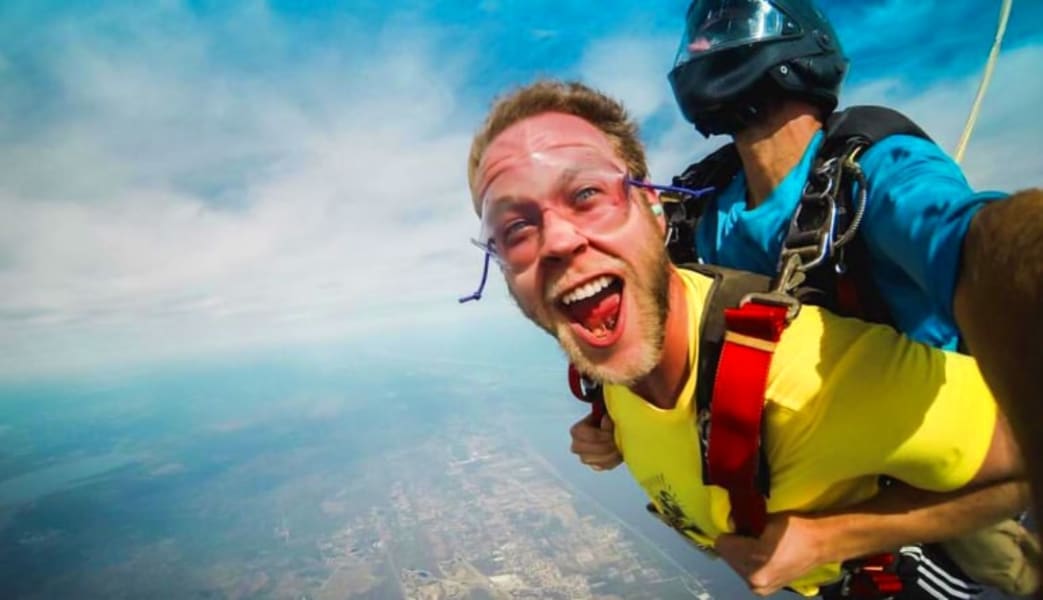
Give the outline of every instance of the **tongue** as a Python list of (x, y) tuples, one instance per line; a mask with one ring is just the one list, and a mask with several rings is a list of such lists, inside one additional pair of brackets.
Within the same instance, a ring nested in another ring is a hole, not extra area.
[(605, 335), (615, 327), (621, 300), (621, 295), (618, 290), (611, 287), (606, 290), (589, 298), (574, 303), (569, 306), (569, 312), (573, 319), (580, 323), (587, 329), (599, 335)]

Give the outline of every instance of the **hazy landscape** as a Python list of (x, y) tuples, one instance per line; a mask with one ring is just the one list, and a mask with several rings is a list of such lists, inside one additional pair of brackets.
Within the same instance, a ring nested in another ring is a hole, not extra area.
[(567, 451), (567, 427), (585, 408), (565, 395), (553, 353), (522, 377), (510, 378), (508, 368), (447, 368), (447, 364), (348, 348), (324, 352), (143, 370), (122, 376), (70, 379), (64, 382), (10, 384), (3, 386), (0, 473), (0, 596), (7, 598), (679, 598), (736, 598), (742, 586), (644, 512), (641, 494), (622, 471), (597, 475), (579, 466)]

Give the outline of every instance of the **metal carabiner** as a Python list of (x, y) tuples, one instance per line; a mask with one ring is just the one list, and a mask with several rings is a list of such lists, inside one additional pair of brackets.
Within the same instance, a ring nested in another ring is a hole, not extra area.
[[(780, 269), (783, 265), (790, 254), (799, 254), (802, 261), (801, 271), (805, 271), (817, 266), (827, 259), (831, 253), (833, 244), (833, 237), (837, 220), (837, 209), (835, 200), (830, 194), (818, 200), (825, 205), (826, 215), (824, 221), (816, 229), (802, 230), (800, 226), (800, 217), (803, 212), (806, 198), (802, 198), (791, 220), (786, 237), (783, 241), (783, 245), (780, 257)], [(812, 234), (814, 243), (801, 246), (786, 246), (788, 242), (802, 235)]]

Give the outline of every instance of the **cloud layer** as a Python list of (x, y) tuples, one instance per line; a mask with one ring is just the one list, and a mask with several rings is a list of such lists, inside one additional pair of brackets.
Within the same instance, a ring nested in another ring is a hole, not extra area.
[[(2, 352), (21, 361), (89, 360), (99, 353), (132, 357), (138, 353), (191, 351), (198, 346), (331, 334), (387, 316), (388, 310), (450, 304), (454, 292), (472, 283), (478, 255), (463, 243), (472, 228), (462, 173), (469, 136), (466, 128), (445, 126), (458, 101), (453, 62), (467, 63), (419, 31), (405, 42), (397, 36), (343, 31), (378, 51), (368, 55), (330, 50), (303, 56), (291, 68), (274, 71), (240, 66), (219, 56), (223, 27), (193, 28), (192, 16), (174, 8), (148, 15), (117, 13), (96, 17), (112, 26), (132, 27), (129, 41), (114, 45), (99, 22), (68, 28), (48, 40), (56, 49), (37, 59), (36, 66), (59, 101), (47, 117), (9, 132), (0, 154), (9, 174), (0, 185), (0, 325)], [(234, 15), (258, 47), (288, 42), (270, 15), (259, 12)]]
[[(487, 81), (527, 81), (540, 73), (582, 78), (625, 100), (645, 127), (653, 175), (662, 180), (720, 142), (701, 140), (677, 114), (665, 77), (677, 37), (656, 17), (647, 36), (608, 14), (587, 22), (574, 43), (564, 25), (530, 18), (516, 40), (485, 46), (467, 32), (507, 9), (492, 1), (466, 10), (468, 21), (436, 23), (408, 11), (373, 22), (347, 15), (290, 18), (259, 3), (245, 3), (205, 15), (177, 3), (161, 2), (146, 8), (103, 8), (88, 13), (47, 15), (43, 25), (0, 44), (0, 213), (0, 376), (102, 366), (240, 347), (348, 336), (389, 335), (465, 322), (492, 322), (514, 312), (495, 282), (492, 304), (459, 309), (453, 299), (476, 284), (481, 256), (465, 243), (475, 226), (468, 202), (463, 163), (471, 135), (491, 94)], [(1035, 68), (1043, 58), (1043, 45), (1024, 44), (1003, 54), (966, 166), (973, 184), (1008, 189), (1041, 183), (1036, 158), (1043, 129), (1030, 116), (1043, 99)], [(897, 68), (894, 75), (855, 81), (845, 99), (895, 105), (921, 122), (948, 149), (954, 144), (978, 80), (973, 70), (925, 83)], [(32, 20), (32, 3), (9, 6), (4, 33)], [(513, 46), (532, 46), (528, 62), (488, 51)], [(552, 49), (565, 42), (576, 48), (574, 60), (552, 59)], [(485, 76), (498, 60), (504, 69)]]

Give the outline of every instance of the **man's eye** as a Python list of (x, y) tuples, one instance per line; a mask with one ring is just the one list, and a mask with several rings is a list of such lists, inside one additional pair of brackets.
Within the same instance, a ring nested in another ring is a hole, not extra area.
[(524, 219), (516, 219), (504, 225), (500, 230), (499, 240), (506, 246), (514, 245), (524, 240), (527, 235), (535, 230), (532, 223)]
[(593, 187), (585, 187), (576, 191), (573, 195), (572, 201), (575, 206), (580, 207), (591, 204), (594, 199), (600, 194), (600, 189)]

